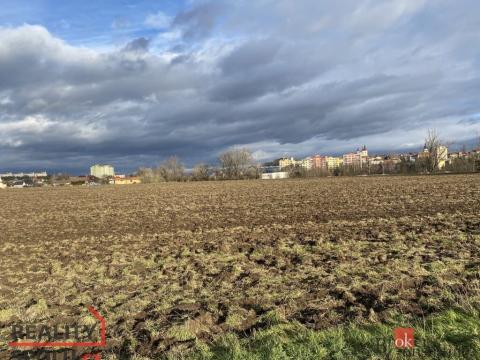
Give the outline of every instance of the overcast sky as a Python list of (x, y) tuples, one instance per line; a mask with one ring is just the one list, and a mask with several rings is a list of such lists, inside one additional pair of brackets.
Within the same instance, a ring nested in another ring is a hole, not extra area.
[(339, 154), (366, 144), (371, 152), (418, 151), (427, 128), (436, 128), (446, 142), (472, 145), (480, 132), (480, 2), (476, 0), (314, 0), (148, 1), (104, 0), (100, 1), (2, 0), (0, 11), (0, 171), (30, 169), (86, 173), (92, 163), (112, 163), (120, 173), (158, 164), (168, 156), (177, 155), (189, 166), (201, 161), (213, 163), (221, 151), (234, 146), (249, 147), (261, 161), (285, 155)]

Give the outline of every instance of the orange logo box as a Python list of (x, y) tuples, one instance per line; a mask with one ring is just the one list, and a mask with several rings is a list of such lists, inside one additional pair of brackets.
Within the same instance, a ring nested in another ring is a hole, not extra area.
[(413, 349), (414, 347), (414, 329), (412, 328), (395, 328), (394, 331), (394, 343), (396, 348), (405, 349)]

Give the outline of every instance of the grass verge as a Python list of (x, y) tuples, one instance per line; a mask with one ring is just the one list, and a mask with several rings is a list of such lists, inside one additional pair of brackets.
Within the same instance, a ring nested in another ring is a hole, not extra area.
[[(480, 359), (480, 311), (473, 309), (466, 311), (452, 309), (425, 319), (408, 320), (401, 314), (387, 323), (368, 325), (351, 325), (319, 331), (313, 331), (298, 323), (287, 323), (271, 324), (268, 328), (254, 332), (251, 336), (244, 338), (229, 333), (211, 345), (198, 342), (195, 351), (186, 358), (196, 360), (233, 359), (237, 360), (276, 359), (408, 359)], [(413, 327), (415, 331), (415, 346), (413, 350), (398, 349), (394, 347), (393, 332), (394, 327)], [(169, 354), (171, 359), (177, 358), (174, 354)]]

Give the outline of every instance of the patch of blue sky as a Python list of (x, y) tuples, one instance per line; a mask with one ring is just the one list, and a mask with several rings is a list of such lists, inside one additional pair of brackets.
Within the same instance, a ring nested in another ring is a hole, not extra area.
[(14, 27), (24, 24), (41, 25), (48, 29), (51, 33), (73, 45), (100, 47), (109, 45), (113, 45), (139, 37), (152, 37), (168, 29), (154, 28), (146, 22), (147, 17), (161, 13), (172, 18), (186, 6), (186, 1), (170, 0), (155, 1), (149, 0), (139, 0), (135, 1), (123, 0), (84, 1), (76, 0), (62, 1), (56, 0), (2, 0), (0, 15), (0, 27)]

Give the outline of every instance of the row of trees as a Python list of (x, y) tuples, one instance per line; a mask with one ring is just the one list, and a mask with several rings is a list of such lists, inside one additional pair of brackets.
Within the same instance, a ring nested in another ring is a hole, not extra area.
[(178, 157), (174, 156), (164, 161), (161, 165), (155, 168), (140, 168), (137, 173), (144, 183), (152, 183), (166, 181), (181, 181), (185, 180), (185, 172), (183, 164), (180, 161)]
[[(307, 170), (300, 167), (292, 167), (288, 169), (291, 177), (303, 177), (336, 176), (368, 175), (383, 174), (420, 174), (444, 172), (463, 173), (480, 171), (480, 154), (476, 152), (450, 160), (443, 166), (439, 166), (441, 162), (446, 160), (446, 148), (452, 144), (441, 140), (439, 135), (435, 128), (427, 131), (424, 141), (424, 151), (413, 161), (408, 157), (402, 157), (394, 159), (396, 157), (387, 158), (380, 164), (372, 164), (366, 163), (361, 166), (342, 166), (331, 171), (324, 169), (315, 169)], [(465, 147), (461, 153), (467, 154)], [(477, 144), (480, 149), (480, 137)]]
[[(255, 161), (251, 151), (243, 148), (235, 148), (222, 153), (218, 159), (219, 167), (212, 167), (204, 163), (196, 164), (191, 172), (187, 173), (179, 158), (175, 156), (171, 157), (155, 168), (139, 168), (138, 173), (144, 183), (172, 181), (190, 181), (240, 179), (255, 179), (260, 177), (261, 169)], [(331, 171), (324, 169), (317, 169), (307, 170), (298, 166), (287, 169), (291, 177), (348, 176), (354, 175), (399, 174), (433, 173), (439, 171), (439, 163), (445, 159), (445, 154), (438, 150), (449, 145), (441, 140), (436, 130), (429, 130), (425, 138), (425, 149), (415, 162), (408, 158), (401, 157), (399, 161), (392, 158), (387, 158), (380, 164), (372, 164), (366, 163), (361, 166), (342, 166)], [(471, 172), (480, 171), (480, 154), (476, 153), (468, 157), (459, 157), (448, 162), (442, 171), (459, 172)]]
[(368, 175), (391, 175), (395, 174), (402, 175), (425, 174), (438, 173), (467, 173), (480, 172), (480, 155), (454, 159), (448, 162), (443, 169), (432, 169), (429, 157), (418, 159), (414, 162), (402, 157), (399, 161), (394, 161), (387, 159), (381, 164), (367, 164), (363, 166), (340, 166), (334, 170), (320, 169), (314, 169), (308, 170), (298, 166), (288, 168), (283, 171), (289, 171), (289, 177), (296, 178), (321, 177), (332, 176), (345, 176)]
[(179, 158), (175, 156), (171, 157), (166, 160), (156, 168), (139, 168), (138, 175), (144, 183), (149, 183), (175, 181), (185, 181), (194, 180), (192, 181), (215, 180), (244, 179), (254, 179), (260, 177), (260, 170), (250, 150), (246, 149), (231, 149), (219, 155), (219, 159), (220, 168), (212, 167), (204, 163), (196, 164), (189, 175)]

